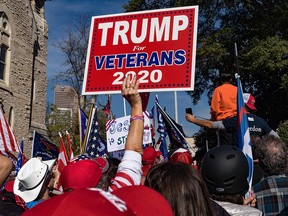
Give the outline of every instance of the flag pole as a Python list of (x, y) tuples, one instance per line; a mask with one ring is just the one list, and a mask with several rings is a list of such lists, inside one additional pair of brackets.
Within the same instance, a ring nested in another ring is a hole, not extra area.
[(123, 98), (123, 102), (124, 112), (124, 116), (127, 116), (126, 111), (126, 105), (125, 98)]
[(235, 62), (237, 74), (239, 74), (239, 69), (238, 58), (238, 54), (237, 43), (234, 43), (235, 57)]
[(88, 123), (86, 129), (84, 140), (82, 147), (82, 149), (80, 149), (80, 154), (84, 154), (83, 153), (86, 147), (88, 137), (89, 131), (90, 133), (90, 129), (92, 122), (91, 122), (93, 119), (93, 110), (95, 106), (95, 104), (92, 104), (90, 110), (89, 114)]
[(174, 91), (174, 99), (175, 113), (175, 120), (177, 124), (178, 122), (178, 108), (177, 97), (177, 93), (178, 92)]
[(112, 107), (111, 109), (112, 105), (112, 99), (111, 94), (108, 94), (108, 96), (110, 103), (110, 108), (109, 112), (110, 120), (114, 119), (113, 118), (112, 113)]
[(32, 144), (31, 153), (31, 159), (33, 156), (34, 145), (35, 139), (35, 131), (34, 129), (33, 136)]
[(79, 129), (79, 133), (80, 131), (79, 135), (80, 143), (79, 141), (80, 147), (80, 154), (82, 154), (82, 135), (81, 120), (81, 111), (79, 107), (78, 111), (78, 115)]

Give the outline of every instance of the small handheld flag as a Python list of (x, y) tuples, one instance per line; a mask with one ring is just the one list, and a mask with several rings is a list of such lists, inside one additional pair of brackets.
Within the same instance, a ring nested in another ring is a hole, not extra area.
[(98, 129), (98, 123), (97, 112), (97, 108), (94, 106), (92, 109), (91, 120), (89, 129), (87, 135), (87, 142), (85, 152), (86, 153), (91, 157), (94, 158), (97, 156), (101, 156), (107, 153), (107, 144), (100, 136)]

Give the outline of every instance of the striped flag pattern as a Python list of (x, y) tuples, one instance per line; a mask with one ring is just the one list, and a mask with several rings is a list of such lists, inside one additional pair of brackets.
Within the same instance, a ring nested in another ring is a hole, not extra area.
[(87, 132), (87, 139), (85, 153), (86, 153), (92, 158), (94, 158), (98, 156), (101, 156), (107, 153), (107, 144), (100, 136), (98, 129), (98, 128), (97, 107), (95, 105), (92, 109), (90, 128), (89, 129)]
[(71, 141), (70, 134), (69, 135), (68, 131), (66, 131), (66, 137), (69, 148), (70, 158), (71, 161), (74, 157), (73, 149)]
[(15, 171), (15, 175), (16, 177), (18, 173), (22, 166), (24, 161), (23, 162), (23, 157), (24, 143), (24, 139), (22, 139), (20, 144), (20, 148), (21, 152), (18, 153), (17, 163), (16, 164)]
[(0, 148), (1, 152), (18, 152), (19, 154), (20, 150), (20, 149), (15, 137), (11, 129), (3, 112), (1, 108), (0, 111)]
[(62, 137), (62, 135), (59, 131), (60, 143), (61, 141), (60, 145), (58, 159), (58, 169), (60, 173), (62, 172), (65, 166), (67, 166), (69, 160), (68, 159), (67, 151), (66, 150), (64, 141)]
[(237, 86), (238, 90), (237, 95), (237, 103), (238, 133), (238, 142), (239, 148), (245, 155), (248, 162), (249, 168), (249, 174), (248, 178), (249, 186), (249, 190), (250, 190), (252, 186), (253, 168), (253, 164), (252, 147), (250, 139), (250, 134), (249, 130), (248, 119), (246, 113), (245, 104), (243, 98), (243, 94), (242, 87), (240, 79), (240, 78), (241, 77), (236, 74)]

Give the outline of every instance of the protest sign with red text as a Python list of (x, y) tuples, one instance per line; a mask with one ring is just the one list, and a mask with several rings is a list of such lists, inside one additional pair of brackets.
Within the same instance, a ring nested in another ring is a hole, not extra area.
[(115, 93), (120, 93), (121, 87), (125, 76), (129, 74), (136, 75), (140, 81), (139, 92), (158, 91), (182, 91), (194, 89), (196, 43), (198, 16), (198, 6), (190, 6), (157, 10), (145, 11), (92, 17), (91, 27), (82, 93), (84, 95)]

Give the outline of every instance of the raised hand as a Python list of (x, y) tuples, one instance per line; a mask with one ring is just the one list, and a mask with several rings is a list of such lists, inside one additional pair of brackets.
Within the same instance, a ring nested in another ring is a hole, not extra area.
[(127, 76), (124, 80), (122, 85), (122, 89), (121, 92), (123, 97), (127, 100), (131, 107), (133, 107), (137, 105), (142, 105), (141, 100), (141, 98), (139, 92), (138, 93), (139, 80), (136, 80), (136, 76), (133, 77), (131, 82), (130, 77), (131, 76)]

